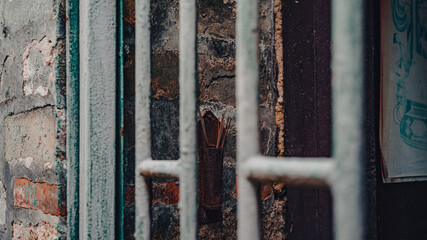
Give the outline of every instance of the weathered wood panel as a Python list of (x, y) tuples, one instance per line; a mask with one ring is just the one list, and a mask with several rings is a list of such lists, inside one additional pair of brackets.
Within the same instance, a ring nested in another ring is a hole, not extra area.
[[(331, 78), (330, 65), (331, 53), (330, 49), (331, 5), (330, 0), (291, 1), (285, 0), (283, 7), (284, 71), (284, 98), (285, 120), (285, 156), (312, 157), (328, 157), (331, 153)], [(329, 189), (318, 189), (288, 186), (288, 209), (287, 222), (290, 239), (332, 239), (332, 220), (331, 195)]]

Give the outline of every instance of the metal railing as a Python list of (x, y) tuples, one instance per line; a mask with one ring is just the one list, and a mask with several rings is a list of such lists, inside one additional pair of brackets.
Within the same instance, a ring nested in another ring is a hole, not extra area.
[[(333, 53), (332, 57), (333, 95), (333, 148), (332, 157), (323, 159), (315, 158), (271, 158), (261, 156), (259, 147), (258, 106), (258, 0), (238, 0), (237, 5), (237, 131), (237, 167), (239, 195), (238, 200), (238, 239), (260, 239), (260, 228), (258, 186), (263, 181), (284, 181), (305, 184), (326, 183), (332, 188), (334, 212), (334, 231), (336, 240), (350, 239), (362, 239), (363, 235), (361, 194), (362, 190), (361, 178), (362, 136), (362, 24), (362, 0), (333, 0), (332, 31)], [(151, 155), (150, 110), (151, 88), (150, 23), (150, 0), (136, 0), (136, 169), (136, 231), (135, 235), (137, 239), (151, 239), (151, 179), (159, 177), (180, 177), (180, 223), (181, 239), (197, 239), (197, 185), (196, 110), (196, 9), (195, 0), (180, 0), (180, 114), (180, 159), (176, 161), (152, 161)]]
[(362, 0), (333, 0), (332, 9), (332, 62), (333, 122), (333, 134), (332, 157), (324, 159), (314, 158), (273, 158), (261, 156), (259, 145), (258, 108), (258, 0), (238, 0), (237, 5), (237, 78), (236, 82), (237, 96), (237, 167), (239, 195), (238, 200), (238, 238), (248, 240), (261, 238), (259, 211), (258, 189), (259, 183), (267, 181), (278, 181), (295, 182), (308, 185), (322, 183), (328, 184), (332, 188), (334, 213), (334, 234), (336, 240), (350, 239), (362, 239), (364, 233), (363, 229), (362, 218), (363, 211), (361, 202), (362, 184), (361, 158), (362, 154), (362, 75), (362, 25)]
[(176, 161), (167, 160), (155, 161), (151, 159), (150, 105), (151, 100), (151, 80), (150, 9), (150, 0), (136, 0), (136, 7), (136, 135), (136, 227), (135, 238), (140, 239), (151, 239), (151, 178), (178, 177), (180, 181), (180, 198), (179, 202), (180, 214), (180, 238), (188, 240), (197, 239), (197, 151), (196, 92), (196, 0), (180, 0), (179, 9), (180, 34), (179, 39), (179, 58), (180, 112), (180, 129), (179, 133), (180, 151), (180, 159)]

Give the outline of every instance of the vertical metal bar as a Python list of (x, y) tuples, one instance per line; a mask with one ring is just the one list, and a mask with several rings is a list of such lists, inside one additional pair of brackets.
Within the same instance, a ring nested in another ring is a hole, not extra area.
[(180, 95), (180, 134), (179, 138), (180, 144), (180, 158), (181, 164), (180, 187), (180, 199), (179, 204), (181, 217), (180, 222), (181, 239), (191, 240), (192, 239), (197, 239), (197, 166), (197, 160), (196, 109), (196, 14), (196, 0), (180, 0), (180, 7), (179, 11), (180, 17), (180, 26), (179, 59), (180, 69), (179, 73)]
[(362, 1), (358, 0), (334, 0), (332, 7), (332, 35), (333, 49), (332, 53), (333, 99), (333, 156), (336, 160), (337, 168), (332, 186), (334, 201), (334, 215), (335, 239), (340, 240), (346, 239), (351, 240), (358, 240), (363, 238), (363, 204), (361, 204), (362, 184), (362, 133), (362, 93), (363, 75), (362, 61), (363, 45), (362, 30), (363, 26), (362, 17)]
[(67, 51), (67, 94), (67, 109), (66, 113), (67, 123), (67, 142), (66, 146), (68, 167), (67, 170), (67, 236), (71, 239), (78, 239), (79, 233), (79, 0), (68, 0), (66, 3), (68, 21), (67, 22), (67, 41), (66, 45)]
[(247, 240), (260, 238), (260, 223), (258, 213), (259, 206), (257, 186), (250, 182), (242, 171), (242, 167), (249, 157), (260, 154), (258, 127), (258, 33), (258, 0), (237, 1), (237, 27), (236, 31), (237, 39), (237, 63), (236, 67), (237, 77), (236, 82), (237, 100), (237, 161), (238, 187), (239, 196), (238, 199), (238, 238)]
[(116, 0), (107, 0), (103, 1), (93, 0), (80, 0), (80, 118), (80, 183), (79, 187), (80, 195), (79, 213), (80, 223), (80, 239), (115, 239), (115, 176), (116, 154), (115, 150), (116, 130), (116, 55)]
[[(135, 11), (136, 17), (136, 24), (135, 59), (136, 77), (135, 81), (136, 87), (136, 105), (135, 109), (136, 115), (135, 123), (136, 129), (136, 145), (135, 143), (136, 162), (135, 166), (138, 166), (144, 161), (149, 161), (151, 158), (151, 138), (150, 115), (151, 89), (151, 60), (150, 25), (150, 0), (136, 0), (136, 7)], [(139, 172), (138, 167), (136, 167), (135, 181), (136, 187), (135, 212), (136, 210), (135, 234), (135, 238), (147, 240), (151, 239), (151, 221), (150, 217), (151, 209), (151, 188), (149, 179), (145, 179)]]

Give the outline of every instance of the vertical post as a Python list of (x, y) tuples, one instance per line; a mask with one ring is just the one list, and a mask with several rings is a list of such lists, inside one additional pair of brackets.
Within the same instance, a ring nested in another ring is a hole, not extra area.
[(197, 104), (196, 87), (197, 80), (196, 79), (196, 0), (180, 0), (180, 10), (179, 8), (180, 20), (179, 60), (180, 68), (179, 76), (180, 92), (180, 134), (179, 138), (180, 144), (180, 159), (181, 163), (180, 182), (180, 199), (179, 204), (181, 217), (180, 221), (181, 239), (197, 239), (197, 165), (197, 157), (196, 108)]
[(136, 77), (135, 81), (136, 85), (136, 105), (135, 109), (136, 115), (135, 123), (136, 129), (136, 142), (135, 146), (136, 150), (136, 174), (135, 185), (136, 183), (135, 200), (136, 221), (135, 226), (135, 238), (147, 240), (151, 239), (151, 221), (150, 217), (151, 209), (151, 188), (150, 179), (146, 179), (140, 174), (138, 166), (144, 161), (149, 161), (151, 158), (151, 137), (150, 114), (151, 90), (151, 60), (150, 25), (150, 0), (136, 0), (136, 7), (135, 11), (136, 17), (136, 38), (135, 47)]
[(67, 142), (66, 147), (68, 167), (67, 170), (67, 236), (71, 239), (78, 239), (79, 233), (79, 0), (68, 0), (66, 3), (66, 10), (69, 21), (67, 21), (67, 41), (66, 45), (67, 51), (67, 94), (67, 110), (66, 114), (67, 124)]
[(242, 171), (242, 167), (249, 157), (259, 155), (260, 151), (259, 143), (258, 124), (258, 59), (258, 0), (237, 1), (237, 27), (236, 31), (237, 39), (237, 63), (236, 67), (237, 77), (236, 82), (237, 100), (237, 161), (238, 187), (238, 238), (247, 240), (260, 238), (259, 202), (257, 185), (249, 181)]
[(362, 145), (362, 96), (363, 72), (362, 63), (363, 43), (362, 32), (363, 28), (362, 15), (362, 1), (358, 0), (334, 0), (332, 7), (332, 35), (333, 49), (332, 53), (333, 99), (333, 156), (336, 160), (337, 168), (332, 186), (334, 201), (334, 215), (335, 239), (339, 240), (346, 239), (351, 239), (358, 240), (363, 238), (363, 204), (361, 204), (362, 184), (362, 154), (363, 150)]
[(107, 0), (103, 1), (93, 0), (80, 0), (80, 7), (80, 129), (80, 202), (79, 206), (80, 234), (80, 239), (115, 239), (115, 177), (116, 153), (115, 149), (116, 133), (116, 59), (117, 55), (116, 48), (116, 0)]

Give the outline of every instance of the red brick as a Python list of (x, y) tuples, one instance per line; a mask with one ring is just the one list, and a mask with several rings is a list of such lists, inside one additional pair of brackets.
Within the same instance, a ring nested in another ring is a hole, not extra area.
[(158, 202), (162, 202), (166, 204), (166, 205), (170, 205), (177, 204), (179, 201), (179, 186), (176, 181), (172, 181), (174, 182), (168, 182), (156, 184), (153, 184), (153, 191), (152, 189), (153, 195), (153, 203)]
[(32, 182), (26, 179), (15, 179), (14, 186), (14, 206), (35, 210), (39, 209), (45, 213), (58, 216), (61, 215), (65, 215), (65, 211), (61, 211), (59, 202), (58, 201), (58, 197), (59, 185), (51, 185), (47, 183), (42, 183)]

